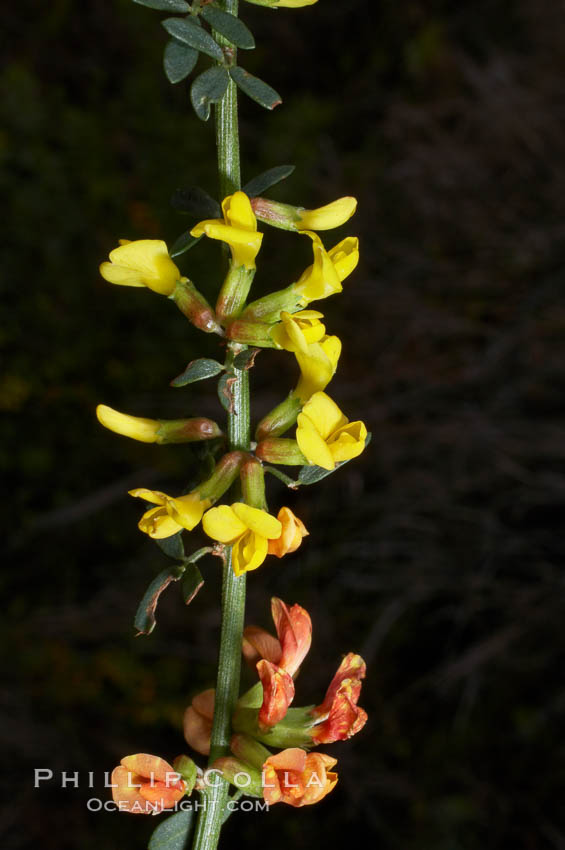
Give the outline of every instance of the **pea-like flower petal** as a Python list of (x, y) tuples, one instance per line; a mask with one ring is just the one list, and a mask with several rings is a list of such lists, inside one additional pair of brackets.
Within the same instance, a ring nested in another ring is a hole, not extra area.
[(364, 449), (367, 435), (367, 429), (362, 421), (350, 423), (332, 399), (323, 392), (316, 392), (304, 406), (297, 419), (296, 440), (301, 451), (310, 462), (326, 469), (334, 469), (336, 463), (351, 459), (361, 454)]
[(171, 295), (175, 288), (181, 276), (179, 270), (170, 257), (165, 242), (161, 240), (150, 240), (146, 239), (128, 242), (111, 251), (109, 256), (110, 262), (103, 262), (100, 267), (100, 272), (103, 278), (113, 284), (140, 287), (145, 286), (160, 294)]
[(249, 270), (255, 269), (255, 259), (260, 249), (263, 235), (257, 231), (256, 217), (253, 211), (248, 197), (245, 193), (238, 191), (224, 199), (222, 203), (223, 219), (215, 219), (200, 221), (191, 231), (191, 235), (196, 237), (205, 235), (210, 238), (226, 242), (230, 247), (233, 262), (236, 267), (243, 266)]

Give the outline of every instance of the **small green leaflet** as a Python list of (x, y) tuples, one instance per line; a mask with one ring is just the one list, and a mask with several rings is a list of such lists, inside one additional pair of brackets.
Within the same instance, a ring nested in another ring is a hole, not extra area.
[(173, 379), (170, 383), (171, 387), (182, 387), (194, 382), (206, 379), (218, 375), (225, 367), (217, 361), (209, 358), (200, 358), (190, 362), (179, 376)]
[(193, 563), (188, 562), (186, 568), (186, 570), (183, 576), (181, 584), (181, 589), (184, 601), (186, 605), (190, 604), (201, 588), (204, 582), (202, 575), (198, 567)]
[(173, 85), (185, 79), (191, 73), (195, 66), (198, 58), (198, 51), (172, 38), (167, 44), (164, 51), (163, 64), (166, 76)]
[(190, 19), (178, 18), (174, 17), (165, 19), (162, 24), (166, 31), (177, 40), (219, 61), (223, 61), (223, 51), (208, 32), (204, 30), (196, 23)]
[(274, 108), (282, 102), (280, 95), (270, 86), (258, 78), (250, 74), (239, 66), (231, 67), (229, 73), (234, 81), (243, 92), (262, 106), (270, 110)]
[(255, 359), (261, 349), (257, 348), (251, 348), (243, 351), (236, 355), (233, 361), (234, 368), (240, 371), (247, 371), (253, 367)]
[(173, 194), (171, 200), (171, 204), (177, 211), (189, 214), (199, 219), (216, 218), (222, 218), (222, 213), (221, 208), (218, 202), (202, 188), (196, 186), (192, 187), (177, 189)]
[(196, 114), (202, 121), (207, 121), (210, 115), (211, 104), (220, 101), (226, 91), (229, 81), (228, 73), (224, 67), (220, 66), (215, 66), (200, 74), (194, 81), (191, 87), (191, 101)]
[(145, 593), (138, 607), (134, 620), (134, 625), (138, 631), (138, 635), (142, 634), (147, 635), (152, 632), (156, 624), (155, 613), (159, 598), (161, 594), (168, 586), (171, 582), (178, 581), (184, 572), (184, 565), (178, 565), (161, 571), (150, 584)]
[(225, 37), (235, 46), (244, 49), (253, 49), (255, 46), (255, 41), (253, 35), (244, 23), (238, 18), (212, 5), (207, 5), (201, 8), (201, 15), (212, 28)]
[(243, 187), (242, 191), (246, 193), (249, 197), (255, 197), (262, 194), (265, 191), (292, 174), (295, 169), (295, 165), (282, 165), (266, 170), (251, 180)]
[(193, 810), (176, 812), (161, 822), (154, 831), (150, 839), (148, 846), (148, 850), (187, 850), (193, 825)]
[(202, 237), (192, 237), (189, 231), (185, 231), (173, 244), (169, 252), (171, 257), (173, 258), (181, 255), (196, 245)]
[(179, 532), (169, 537), (155, 540), (160, 549), (169, 557), (174, 559), (181, 560), (184, 558), (185, 554), (184, 546), (182, 536), (182, 531)]
[(169, 12), (174, 12), (185, 13), (190, 12), (190, 5), (184, 0), (133, 0), (133, 2), (146, 7), (157, 10)]

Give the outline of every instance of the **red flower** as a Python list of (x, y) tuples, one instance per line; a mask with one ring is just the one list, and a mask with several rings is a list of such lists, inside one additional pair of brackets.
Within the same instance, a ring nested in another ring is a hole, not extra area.
[(267, 758), (263, 766), (263, 797), (269, 805), (279, 802), (283, 802), (295, 807), (313, 804), (319, 801), (333, 789), (337, 782), (337, 774), (329, 770), (337, 763), (335, 759), (323, 753), (307, 753), (299, 748), (289, 748)]
[(120, 810), (132, 813), (156, 814), (175, 805), (185, 794), (186, 784), (170, 764), (157, 756), (142, 753), (125, 757), (112, 773), (112, 795)]
[(258, 659), (256, 666), (263, 688), (263, 701), (258, 718), (260, 727), (267, 729), (279, 723), (284, 717), (294, 697), (294, 686), (293, 677), (311, 647), (312, 627), (310, 616), (302, 607), (296, 604), (290, 608), (278, 598), (272, 598), (272, 615), (278, 636), (278, 640), (263, 629), (251, 626), (244, 630), (243, 652), (246, 659), (252, 663)]
[(363, 728), (367, 720), (367, 713), (357, 705), (361, 689), (361, 684), (366, 672), (366, 666), (361, 656), (349, 652), (344, 658), (332, 680), (328, 689), (323, 703), (312, 710), (313, 717), (320, 718), (322, 722), (313, 727), (312, 734), (315, 743), (330, 743), (340, 740), (345, 740), (351, 737)]

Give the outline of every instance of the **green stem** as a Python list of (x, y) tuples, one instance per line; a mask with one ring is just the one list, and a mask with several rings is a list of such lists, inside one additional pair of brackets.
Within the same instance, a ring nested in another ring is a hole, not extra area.
[[(244, 575), (237, 578), (232, 569), (230, 552), (223, 567), (222, 618), (213, 728), (211, 736), (210, 765), (215, 759), (228, 753), (231, 734), (231, 719), (239, 693), (242, 637), (244, 620), (246, 584)], [(216, 135), (221, 198), (241, 188), (237, 108), (237, 88), (231, 79), (226, 92), (216, 109)], [(192, 850), (215, 850), (219, 840), (230, 784), (222, 780), (204, 792), (204, 806), (199, 812)], [(228, 431), (230, 450), (249, 450), (250, 440), (249, 392), (248, 371), (236, 371), (237, 379), (232, 386), (233, 412), (228, 414)], [(220, 0), (217, 5), (235, 16), (238, 11), (238, 0)], [(225, 46), (229, 43), (216, 33), (218, 43)]]

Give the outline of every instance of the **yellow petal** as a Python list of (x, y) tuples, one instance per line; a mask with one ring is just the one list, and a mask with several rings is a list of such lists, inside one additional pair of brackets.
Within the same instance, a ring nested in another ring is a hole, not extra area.
[(191, 231), (191, 235), (196, 236), (204, 234), (210, 238), (225, 242), (230, 246), (233, 260), (236, 266), (243, 266), (249, 270), (255, 268), (255, 258), (261, 246), (263, 234), (231, 226), (219, 220), (209, 220), (196, 225)]
[(111, 263), (138, 273), (141, 283), (160, 294), (170, 295), (180, 277), (180, 272), (168, 254), (166, 243), (161, 240), (137, 240), (120, 246), (112, 251), (109, 256)]
[(339, 428), (347, 424), (348, 420), (341, 411), (335, 402), (327, 395), (323, 392), (316, 392), (304, 406), (302, 415), (307, 416), (323, 439), (325, 440)]
[(357, 200), (352, 197), (343, 197), (331, 203), (322, 207), (312, 210), (304, 210), (300, 212), (301, 220), (298, 229), (321, 230), (330, 229), (341, 226), (355, 213), (357, 205)]
[(161, 539), (169, 537), (179, 532), (183, 527), (169, 516), (165, 507), (157, 507), (149, 510), (142, 517), (138, 525), (139, 529), (154, 539)]
[(307, 268), (295, 286), (295, 291), (302, 297), (303, 303), (307, 304), (314, 300), (321, 299), (342, 291), (341, 283), (331, 258), (325, 249), (321, 240), (315, 233), (306, 230), (300, 232), (312, 238), (314, 261), (313, 265)]
[(160, 422), (152, 419), (133, 416), (119, 412), (106, 405), (98, 405), (96, 409), (96, 414), (99, 421), (103, 426), (116, 433), (147, 443), (152, 443), (157, 440), (157, 436), (160, 426)]
[(321, 342), (321, 345), (325, 353), (328, 357), (333, 366), (334, 373), (337, 368), (342, 348), (342, 344), (340, 338), (334, 335), (325, 337)]
[(348, 424), (337, 430), (328, 441), (328, 446), (333, 458), (336, 463), (351, 459), (358, 456), (364, 451), (367, 434), (367, 430), (365, 424), (361, 421), (355, 421)]
[(150, 503), (163, 506), (169, 497), (164, 493), (144, 488), (138, 488), (128, 491), (129, 495), (137, 498), (141, 498)]
[(264, 562), (268, 552), (268, 542), (267, 538), (252, 531), (248, 531), (239, 539), (234, 544), (232, 550), (232, 567), (236, 576), (238, 576), (248, 571), (256, 569)]
[(99, 265), (99, 269), (101, 276), (107, 281), (114, 284), (119, 285), (137, 287), (145, 287), (145, 284), (137, 271), (105, 261)]
[(337, 363), (330, 359), (321, 343), (314, 343), (307, 347), (306, 353), (296, 352), (296, 358), (301, 370), (301, 377), (294, 392), (302, 402), (307, 402), (315, 392), (324, 390), (334, 375)]
[(279, 6), (282, 7), (296, 8), (306, 6), (312, 5), (319, 0), (278, 0), (278, 2), (275, 2), (275, 7)]
[(335, 246), (328, 252), (340, 281), (342, 281), (350, 275), (357, 266), (359, 259), (359, 240), (355, 237), (347, 237)]
[(203, 529), (208, 536), (217, 541), (223, 543), (231, 543), (247, 531), (247, 526), (239, 519), (230, 506), (224, 505), (212, 508), (205, 513), (202, 519), (202, 523)]
[(296, 440), (301, 451), (311, 464), (317, 465), (326, 469), (334, 469), (335, 465), (334, 459), (325, 442), (309, 419), (302, 414), (299, 414), (297, 423)]
[(241, 228), (250, 231), (257, 231), (257, 225), (256, 218), (252, 209), (250, 201), (247, 195), (241, 191), (237, 191), (232, 195), (225, 198), (222, 203), (222, 209), (226, 223), (238, 228)]
[(265, 511), (247, 505), (239, 502), (232, 505), (232, 509), (241, 522), (249, 529), (258, 534), (266, 538), (278, 538), (283, 530), (280, 521)]
[(210, 500), (201, 501), (197, 493), (193, 493), (180, 497), (167, 499), (166, 507), (169, 514), (174, 520), (184, 528), (190, 531), (196, 527), (202, 518), (204, 512), (211, 504)]

